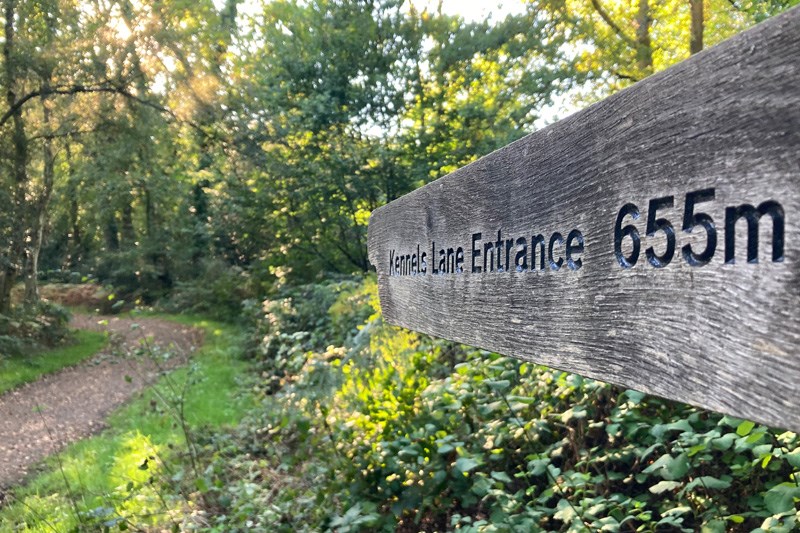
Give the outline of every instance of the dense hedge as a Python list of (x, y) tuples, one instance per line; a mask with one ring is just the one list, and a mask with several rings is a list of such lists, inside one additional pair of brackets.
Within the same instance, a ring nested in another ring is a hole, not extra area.
[(70, 314), (67, 309), (57, 304), (43, 301), (32, 306), (21, 305), (14, 308), (7, 314), (0, 314), (0, 358), (31, 353), (43, 347), (51, 347), (57, 345), (66, 339), (69, 333), (68, 325)]
[(794, 530), (798, 522), (800, 455), (797, 435), (630, 391), (555, 370), (386, 326), (378, 313), (373, 279), (306, 286), (288, 291), (280, 298), (253, 309), (251, 352), (259, 361), (263, 372), (263, 405), (234, 435), (220, 436), (214, 443), (219, 457), (210, 468), (209, 511), (214, 530), (439, 531), (453, 529), (468, 531), (657, 531)]

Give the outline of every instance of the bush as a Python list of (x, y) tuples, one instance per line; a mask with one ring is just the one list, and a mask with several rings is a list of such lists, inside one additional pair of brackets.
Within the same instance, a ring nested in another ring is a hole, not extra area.
[(252, 301), (245, 303), (251, 332), (248, 353), (262, 361), (279, 361), (279, 353), (319, 351), (331, 345), (346, 345), (359, 333), (359, 327), (375, 312), (374, 303), (375, 278), (355, 278), (283, 289), (274, 299), (266, 300), (257, 305)]
[(210, 261), (202, 263), (200, 275), (190, 282), (178, 282), (170, 297), (164, 302), (163, 307), (167, 310), (173, 312), (183, 312), (201, 314), (217, 320), (232, 322), (237, 320), (242, 312), (242, 302), (253, 297), (253, 285), (247, 272), (237, 267), (232, 267), (220, 261)]
[(151, 244), (146, 248), (137, 247), (130, 249), (107, 253), (96, 259), (96, 263), (93, 269), (96, 279), (103, 283), (114, 287), (120, 299), (132, 302), (139, 302), (150, 305), (171, 294), (174, 282), (169, 270), (169, 266), (163, 258), (161, 251), (156, 245)]
[(61, 343), (69, 334), (68, 324), (70, 317), (69, 311), (60, 305), (46, 301), (42, 301), (33, 306), (26, 306), (22, 305), (15, 307), (9, 315), (0, 315), (0, 355), (10, 356), (28, 353), (39, 347), (45, 346), (50, 347)]
[(49, 283), (74, 284), (79, 284), (88, 282), (93, 279), (93, 275), (89, 274), (85, 275), (80, 272), (57, 269), (42, 271), (39, 272), (37, 277), (40, 282)]
[(263, 361), (266, 401), (225, 445), (213, 467), (216, 508), (211, 530), (344, 531), (531, 531), (716, 531), (735, 530), (790, 531), (797, 527), (800, 492), (800, 442), (797, 435), (630, 391), (563, 372), (386, 326), (374, 308), (374, 282), (329, 283), (287, 290), (281, 299), (266, 302), (255, 325), (255, 355)]

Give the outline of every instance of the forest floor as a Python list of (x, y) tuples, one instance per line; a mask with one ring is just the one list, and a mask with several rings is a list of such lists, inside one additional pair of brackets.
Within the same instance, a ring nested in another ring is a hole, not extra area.
[(74, 328), (108, 332), (111, 340), (106, 348), (93, 357), (84, 362), (20, 387), (0, 396), (0, 488), (15, 484), (27, 475), (34, 464), (65, 447), (69, 443), (102, 430), (106, 416), (157, 378), (164, 370), (176, 367), (187, 361), (192, 352), (202, 343), (202, 330), (155, 318), (139, 318), (109, 317), (75, 314), (71, 323)]

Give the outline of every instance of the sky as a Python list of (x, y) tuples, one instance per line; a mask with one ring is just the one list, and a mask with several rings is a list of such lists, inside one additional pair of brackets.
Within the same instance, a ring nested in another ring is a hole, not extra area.
[[(502, 1), (488, 0), (442, 0), (442, 9), (444, 13), (452, 15), (459, 15), (468, 21), (486, 20), (486, 18), (503, 19), (507, 14), (516, 13), (524, 12), (524, 0), (506, 0)], [(440, 0), (406, 0), (405, 4), (406, 8), (413, 4), (419, 12), (426, 8), (430, 11), (436, 11)], [(259, 9), (259, 2), (246, 0), (238, 6), (241, 13), (256, 13)], [(225, 0), (212, 0), (218, 10), (224, 6)]]
[[(442, 0), (442, 8), (444, 13), (455, 15), (461, 15), (465, 20), (472, 21), (483, 20), (489, 17), (500, 19), (511, 13), (521, 13), (524, 9), (524, 0), (506, 0), (502, 1), (488, 0)], [(440, 0), (406, 0), (405, 6), (409, 7), (412, 3), (420, 11), (426, 8), (430, 11), (435, 11)], [(260, 2), (246, 0), (239, 5), (239, 12), (244, 13), (256, 13), (260, 8)], [(224, 5), (226, 0), (212, 0), (219, 11)]]
[[(502, 2), (487, 0), (489, 1), (469, 0), (442, 0), (442, 9), (444, 13), (455, 15), (461, 15), (465, 20), (472, 21), (484, 20), (490, 17), (496, 20), (504, 18), (508, 14), (524, 12), (524, 4), (523, 0), (506, 0)], [(413, 3), (418, 10), (428, 7), (428, 11), (436, 11), (438, 4), (438, 0), (410, 0), (406, 3)]]
[[(494, 1), (489, 0), (441, 0), (443, 13), (454, 15), (459, 15), (468, 21), (478, 21), (487, 19), (502, 20), (507, 14), (519, 14), (525, 11), (525, 0), (517, 0)], [(535, 129), (540, 129), (578, 110), (572, 103), (570, 95), (562, 95), (554, 98), (554, 103), (540, 110), (540, 117), (534, 124)], [(431, 11), (435, 11), (438, 6), (439, 0), (406, 0), (406, 6), (412, 3), (420, 11), (426, 7)]]

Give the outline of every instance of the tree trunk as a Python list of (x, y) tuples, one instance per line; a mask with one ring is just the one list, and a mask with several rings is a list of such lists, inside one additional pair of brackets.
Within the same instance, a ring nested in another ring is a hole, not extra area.
[(193, 237), (192, 264), (198, 266), (201, 260), (208, 255), (209, 247), (209, 237), (207, 229), (208, 219), (208, 200), (205, 188), (210, 185), (208, 181), (204, 180), (194, 185), (193, 190), (193, 198), (192, 207), (194, 208), (195, 226)]
[[(52, 193), (54, 181), (54, 156), (52, 146), (52, 140), (49, 136), (50, 132), (50, 113), (46, 96), (41, 98), (45, 136), (43, 140), (43, 177), (42, 190), (38, 201), (31, 204), (36, 207), (36, 211), (33, 215), (32, 236), (26, 258), (24, 301), (26, 305), (33, 305), (39, 302), (38, 277), (38, 270), (39, 258), (43, 241), (45, 228), (47, 221), (47, 212)], [(49, 89), (49, 74), (43, 85), (43, 89)]]
[(652, 73), (653, 69), (652, 47), (650, 35), (650, 28), (652, 22), (648, 0), (639, 0), (639, 5), (636, 20), (636, 48), (637, 66), (643, 78)]
[(26, 202), (28, 145), (21, 108), (15, 108), (17, 101), (16, 91), (17, 80), (16, 57), (14, 57), (15, 33), (14, 23), (15, 15), (15, 0), (3, 0), (3, 8), (5, 21), (4, 30), (3, 59), (4, 58), (6, 93), (6, 103), (9, 109), (14, 109), (12, 116), (12, 144), (13, 148), (12, 171), (14, 187), (12, 213), (12, 219), (16, 221), (10, 235), (9, 252), (2, 279), (4, 284), (0, 289), (0, 313), (7, 313), (11, 306), (11, 290), (22, 268), (25, 240), (28, 229), (26, 222), (27, 209)]
[(135, 246), (136, 238), (136, 234), (133, 222), (133, 209), (130, 198), (126, 198), (122, 208), (121, 219), (121, 242), (123, 247), (128, 248), (132, 248)]
[(44, 232), (44, 228), (46, 221), (45, 210), (43, 209), (34, 215), (31, 231), (31, 242), (26, 254), (24, 272), (24, 281), (25, 285), (24, 298), (24, 302), (26, 306), (32, 306), (39, 302), (38, 277), (38, 264)]
[(116, 213), (112, 211), (107, 216), (104, 228), (104, 235), (106, 243), (106, 247), (109, 252), (115, 252), (119, 250), (119, 242), (118, 227), (116, 217)]
[(70, 197), (69, 210), (69, 228), (67, 237), (68, 241), (68, 252), (62, 265), (62, 269), (74, 270), (77, 265), (82, 261), (82, 256), (81, 249), (83, 245), (82, 240), (82, 231), (80, 227), (79, 214), (79, 205), (75, 195), (78, 193), (72, 184), (68, 189)]
[(69, 226), (67, 237), (68, 243), (67, 253), (61, 268), (72, 270), (82, 261), (82, 231), (80, 225), (80, 212), (77, 197), (78, 193), (71, 151), (69, 141), (65, 146), (65, 151), (68, 173), (67, 197), (69, 198), (69, 208), (68, 212)]
[(691, 9), (691, 24), (690, 47), (690, 54), (694, 54), (701, 51), (703, 48), (704, 24), (704, 0), (689, 0)]
[(145, 204), (145, 225), (149, 251), (148, 255), (149, 259), (157, 274), (158, 279), (162, 289), (168, 289), (172, 287), (173, 283), (171, 276), (170, 267), (166, 250), (164, 246), (154, 247), (153, 245), (159, 237), (163, 237), (163, 232), (160, 231), (161, 225), (153, 195), (146, 183), (142, 183), (142, 187)]
[(147, 239), (152, 239), (154, 235), (155, 212), (155, 208), (152, 200), (150, 191), (147, 185), (142, 185), (142, 188), (145, 201), (145, 228)]

